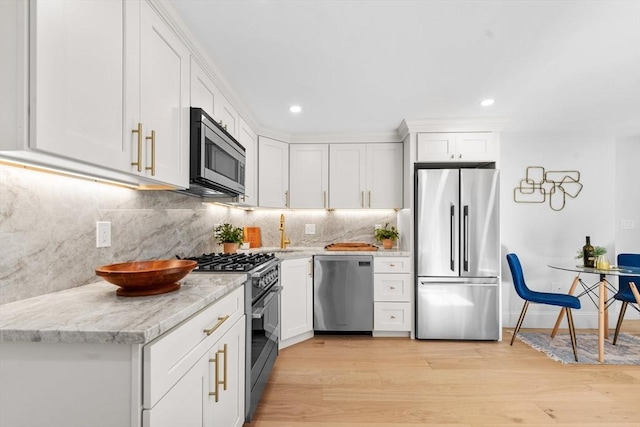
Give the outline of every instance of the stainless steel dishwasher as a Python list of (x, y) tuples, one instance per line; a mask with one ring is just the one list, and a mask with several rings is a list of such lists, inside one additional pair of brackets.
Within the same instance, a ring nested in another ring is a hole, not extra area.
[(314, 257), (314, 330), (332, 332), (371, 332), (373, 328), (373, 267), (371, 255), (322, 255)]

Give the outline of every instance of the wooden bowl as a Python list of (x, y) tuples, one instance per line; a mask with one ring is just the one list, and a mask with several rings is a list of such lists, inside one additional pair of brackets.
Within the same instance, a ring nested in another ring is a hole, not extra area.
[(195, 260), (158, 260), (140, 261), (107, 265), (96, 268), (96, 274), (108, 282), (118, 286), (116, 293), (121, 296), (140, 296), (161, 294), (177, 290), (181, 286), (177, 282), (190, 273), (198, 265)]

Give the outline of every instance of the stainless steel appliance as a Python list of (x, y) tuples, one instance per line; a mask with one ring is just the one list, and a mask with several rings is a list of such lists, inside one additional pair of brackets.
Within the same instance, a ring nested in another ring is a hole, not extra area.
[(415, 221), (416, 299), (416, 338), (425, 339), (496, 340), (500, 339), (499, 275), (500, 271), (499, 204), (499, 172), (494, 169), (416, 169)]
[(371, 332), (373, 328), (373, 259), (371, 255), (328, 255), (326, 256), (314, 256), (314, 331), (345, 332)]
[(199, 108), (191, 108), (190, 139), (190, 187), (182, 192), (198, 196), (217, 197), (232, 197), (245, 193), (245, 148), (238, 142), (221, 126), (217, 123), (203, 110)]
[(245, 288), (246, 338), (245, 405), (245, 416), (247, 422), (251, 421), (270, 375), (273, 366), (278, 355), (278, 346), (280, 338), (280, 294), (282, 290), (280, 283), (280, 260), (272, 253), (260, 253), (248, 254), (244, 253), (232, 254), (213, 253), (195, 257), (185, 258), (198, 261), (198, 266), (192, 271), (202, 273), (247, 272), (248, 277)]

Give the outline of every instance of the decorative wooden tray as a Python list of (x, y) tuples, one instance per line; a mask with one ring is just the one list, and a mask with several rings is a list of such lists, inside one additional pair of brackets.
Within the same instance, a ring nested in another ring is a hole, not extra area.
[(337, 243), (333, 243), (325, 246), (325, 250), (330, 251), (377, 251), (378, 247), (374, 245), (368, 243), (346, 242), (341, 242)]

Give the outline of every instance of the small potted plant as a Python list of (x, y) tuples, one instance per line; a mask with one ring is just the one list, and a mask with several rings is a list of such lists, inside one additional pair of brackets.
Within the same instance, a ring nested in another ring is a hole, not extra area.
[(389, 229), (389, 225), (387, 222), (384, 227), (375, 229), (374, 234), (376, 240), (382, 242), (383, 248), (387, 249), (391, 249), (393, 247), (394, 241), (398, 239), (399, 235), (397, 229), (392, 225)]
[(221, 225), (216, 226), (214, 230), (215, 236), (218, 243), (223, 245), (223, 253), (234, 253), (237, 251), (238, 247), (243, 241), (243, 229), (238, 227), (234, 227), (230, 224), (226, 223)]

